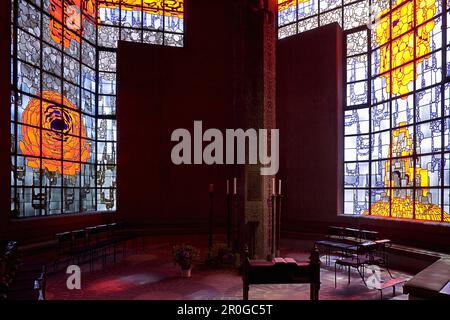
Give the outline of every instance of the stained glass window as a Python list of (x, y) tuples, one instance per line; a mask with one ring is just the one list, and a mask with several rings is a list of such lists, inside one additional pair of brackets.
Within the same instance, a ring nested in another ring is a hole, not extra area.
[(11, 215), (16, 218), (83, 212), (116, 210), (116, 161), (117, 157), (116, 104), (116, 49), (118, 40), (131, 41), (173, 46), (183, 46), (184, 20), (183, 0), (12, 0), (11, 80), (12, 86), (11, 101)]
[(345, 84), (346, 100), (344, 112), (344, 202), (343, 213), (350, 215), (366, 215), (390, 218), (445, 222), (450, 222), (450, 153), (449, 143), (450, 127), (449, 87), (450, 65), (450, 11), (449, 1), (435, 0), (365, 0), (361, 1), (333, 0), (322, 1), (314, 0), (278, 0), (278, 37), (282, 38), (333, 22), (338, 22), (344, 30), (345, 40)]

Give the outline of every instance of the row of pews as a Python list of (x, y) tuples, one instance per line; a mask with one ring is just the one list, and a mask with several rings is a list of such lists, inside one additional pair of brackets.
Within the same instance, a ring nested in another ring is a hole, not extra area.
[[(395, 286), (407, 281), (403, 278), (394, 278), (391, 273), (389, 267), (387, 249), (391, 244), (390, 239), (379, 239), (379, 233), (376, 231), (343, 227), (329, 226), (326, 239), (316, 241), (315, 245), (321, 248), (325, 256), (326, 265), (331, 264), (331, 255), (338, 256), (334, 262), (335, 289), (337, 286), (337, 267), (348, 268), (348, 285), (350, 282), (350, 272), (351, 268), (356, 269), (364, 284), (368, 287), (379, 291), (381, 300), (383, 297), (383, 290), (387, 288), (392, 288), (395, 296)], [(380, 272), (383, 268), (388, 272), (390, 279), (386, 281), (382, 280)], [(372, 279), (375, 283), (367, 283), (367, 279)], [(366, 275), (376, 277), (366, 278)], [(369, 268), (369, 272), (365, 271)]]
[[(113, 222), (113, 223), (97, 225), (81, 229), (64, 232), (56, 234), (57, 246), (57, 253), (56, 258), (53, 264), (53, 270), (56, 271), (62, 262), (66, 267), (68, 262), (79, 265), (85, 263), (89, 263), (90, 270), (92, 271), (95, 261), (100, 259), (104, 266), (107, 262), (107, 258), (112, 255), (115, 264), (117, 258), (117, 254), (121, 251), (124, 257), (126, 254), (128, 240), (135, 240), (135, 251), (137, 251), (138, 243), (138, 235), (131, 231), (125, 229), (121, 223)], [(145, 247), (143, 241), (141, 246)]]

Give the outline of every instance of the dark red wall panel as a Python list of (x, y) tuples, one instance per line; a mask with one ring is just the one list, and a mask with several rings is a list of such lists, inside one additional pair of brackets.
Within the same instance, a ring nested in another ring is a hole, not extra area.
[(231, 36), (227, 29), (232, 22), (227, 1), (193, 1), (188, 8), (187, 35), (184, 48), (153, 46), (130, 43), (120, 43), (118, 54), (118, 154), (118, 212), (125, 220), (151, 226), (174, 226), (199, 228), (205, 231), (208, 221), (209, 200), (208, 191), (210, 182), (215, 185), (215, 205), (214, 211), (216, 226), (224, 226), (225, 218), (225, 203), (226, 179), (233, 176), (231, 166), (184, 165), (178, 166), (173, 164), (170, 157), (172, 148), (176, 143), (171, 141), (171, 133), (178, 128), (185, 128), (191, 132), (193, 144), (193, 122), (200, 119), (203, 123), (203, 129), (216, 128), (223, 130), (233, 127), (232, 55)]
[(339, 163), (338, 146), (341, 142), (337, 133), (341, 119), (341, 64), (339, 60), (341, 48), (341, 31), (336, 23), (319, 29), (279, 41), (277, 48), (277, 117), (281, 140), (280, 144), (281, 174), (287, 194), (285, 202), (286, 217), (289, 221), (306, 220), (317, 222), (326, 221), (336, 214), (339, 203)]

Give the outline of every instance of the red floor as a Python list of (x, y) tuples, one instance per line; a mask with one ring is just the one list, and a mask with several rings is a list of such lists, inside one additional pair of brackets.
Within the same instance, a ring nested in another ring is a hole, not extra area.
[[(136, 254), (130, 250), (125, 258), (119, 255), (118, 261), (114, 264), (111, 257), (106, 266), (102, 266), (99, 261), (96, 265), (94, 271), (89, 271), (89, 265), (82, 265), (81, 290), (68, 290), (66, 284), (67, 276), (63, 270), (48, 276), (46, 298), (50, 300), (73, 299), (128, 300), (133, 299), (141, 300), (156, 299), (160, 300), (171, 299), (242, 299), (242, 284), (241, 277), (234, 269), (226, 268), (211, 268), (197, 263), (193, 269), (191, 278), (182, 278), (178, 267), (174, 265), (171, 259), (171, 249), (173, 244), (188, 243), (200, 248), (204, 257), (207, 241), (207, 236), (190, 236), (188, 237), (149, 237), (145, 239), (145, 250), (140, 249)], [(380, 300), (380, 293), (365, 286), (356, 271), (352, 271), (350, 285), (347, 284), (347, 272), (343, 270), (338, 271), (338, 288), (334, 288), (334, 267), (322, 267), (321, 277), (322, 284), (319, 296), (321, 300)], [(278, 299), (293, 300), (309, 300), (309, 285), (258, 285), (250, 287), (250, 299), (274, 300)], [(300, 247), (308, 247), (309, 244), (284, 241), (282, 256), (303, 260), (308, 259), (308, 252)], [(392, 290), (387, 288), (384, 294), (384, 299), (392, 299)], [(403, 299), (401, 285), (397, 287), (397, 299)], [(410, 275), (394, 271), (394, 276), (410, 277)], [(383, 273), (383, 278), (388, 278), (387, 273)]]

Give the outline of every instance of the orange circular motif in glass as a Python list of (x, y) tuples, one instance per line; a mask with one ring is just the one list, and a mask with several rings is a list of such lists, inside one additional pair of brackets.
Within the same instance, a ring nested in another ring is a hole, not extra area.
[[(19, 143), (21, 151), (28, 156), (28, 166), (35, 169), (46, 169), (51, 172), (57, 172), (72, 176), (79, 172), (81, 166), (79, 161), (84, 162), (88, 160), (90, 156), (90, 146), (84, 138), (86, 138), (86, 129), (74, 104), (65, 97), (56, 92), (50, 91), (44, 91), (41, 96), (49, 101), (42, 100), (42, 119), (41, 116), (41, 103), (40, 99), (32, 99), (26, 107), (23, 113), (21, 122), (27, 126), (22, 126), (22, 139)], [(67, 109), (48, 101), (61, 102)], [(42, 164), (39, 158), (41, 154), (42, 149)], [(56, 160), (61, 158), (68, 161)], [(42, 139), (39, 138), (42, 131)]]

